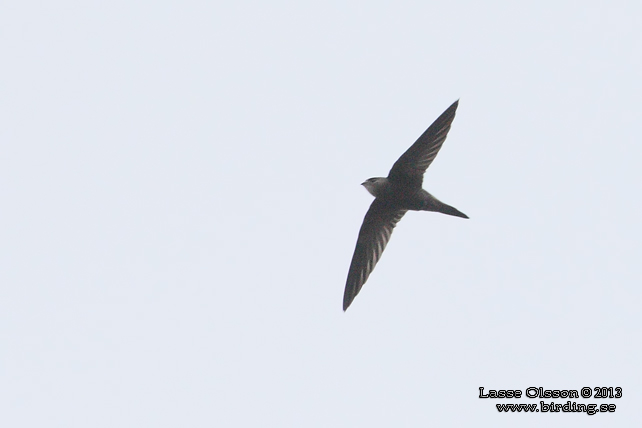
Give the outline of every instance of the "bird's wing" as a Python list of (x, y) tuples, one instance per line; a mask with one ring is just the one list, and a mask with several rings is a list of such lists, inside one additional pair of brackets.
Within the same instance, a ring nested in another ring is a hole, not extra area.
[(380, 258), (391, 236), (394, 227), (407, 211), (407, 210), (397, 208), (379, 199), (375, 199), (367, 212), (360, 230), (355, 250), (349, 270), (344, 294), (343, 307), (344, 311), (348, 308), (364, 284)]
[(446, 138), (455, 115), (459, 100), (457, 100), (436, 119), (433, 123), (417, 140), (395, 163), (389, 173), (388, 178), (394, 181), (401, 182), (414, 187), (422, 185), (423, 177), (426, 170), (437, 155)]

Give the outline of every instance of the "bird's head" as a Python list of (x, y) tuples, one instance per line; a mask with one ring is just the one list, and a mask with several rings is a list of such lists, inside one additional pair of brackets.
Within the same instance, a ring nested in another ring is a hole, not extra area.
[(376, 197), (378, 197), (384, 190), (388, 183), (387, 178), (379, 177), (371, 178), (361, 183), (366, 189), (369, 193)]

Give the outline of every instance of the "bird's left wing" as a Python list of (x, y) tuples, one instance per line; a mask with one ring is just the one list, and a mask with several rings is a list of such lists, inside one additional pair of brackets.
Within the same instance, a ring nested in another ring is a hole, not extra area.
[(380, 258), (391, 236), (393, 230), (399, 220), (403, 217), (407, 210), (397, 208), (379, 199), (375, 199), (367, 212), (360, 230), (355, 250), (349, 270), (344, 294), (343, 305), (344, 311), (348, 308), (364, 284)]
[(423, 176), (425, 172), (437, 155), (447, 136), (455, 116), (459, 101), (457, 100), (436, 119), (430, 126), (417, 140), (395, 163), (389, 173), (388, 177), (392, 180), (416, 187), (420, 187), (423, 181)]

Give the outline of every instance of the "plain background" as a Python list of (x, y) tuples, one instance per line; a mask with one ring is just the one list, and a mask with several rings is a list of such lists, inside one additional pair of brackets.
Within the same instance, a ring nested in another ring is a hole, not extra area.
[[(0, 424), (5, 427), (322, 427), (460, 426), (499, 427), (639, 426), (642, 395), (641, 232), (642, 7), (638, 1), (539, 1), (528, 2), (426, 1), (389, 2), (213, 1), (5, 2), (0, 9), (0, 145)], [(348, 312), (341, 311), (343, 289), (358, 230), (372, 197), (358, 184), (372, 176), (385, 176), (393, 163), (443, 110), (460, 97), (460, 106), (449, 137), (426, 175), (425, 189), (469, 215), (470, 221), (434, 213), (409, 213), (398, 226), (378, 266)], [(479, 400), (478, 389), (525, 389), (532, 386), (561, 390), (603, 386), (624, 388), (621, 400), (578, 399), (577, 403), (616, 403), (615, 414), (500, 414), (495, 403), (539, 403), (533, 400)]]

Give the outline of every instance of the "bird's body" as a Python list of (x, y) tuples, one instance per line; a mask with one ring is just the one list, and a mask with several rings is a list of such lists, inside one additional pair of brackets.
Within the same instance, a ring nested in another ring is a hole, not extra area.
[(344, 294), (343, 307), (344, 311), (348, 308), (373, 270), (390, 238), (392, 231), (398, 222), (408, 210), (419, 211), (433, 211), (464, 218), (469, 218), (455, 208), (443, 203), (422, 188), (424, 172), (436, 156), (447, 135), (454, 117), (458, 102), (457, 100), (442, 114), (396, 162), (386, 178), (382, 177), (370, 178), (362, 184), (375, 198), (363, 221), (349, 271)]
[(379, 177), (372, 178), (362, 183), (369, 193), (390, 205), (396, 206), (407, 210), (422, 211), (434, 211), (466, 218), (468, 217), (454, 208), (443, 203), (437, 199), (421, 187), (416, 187), (408, 186), (403, 183), (397, 183), (387, 178)]

